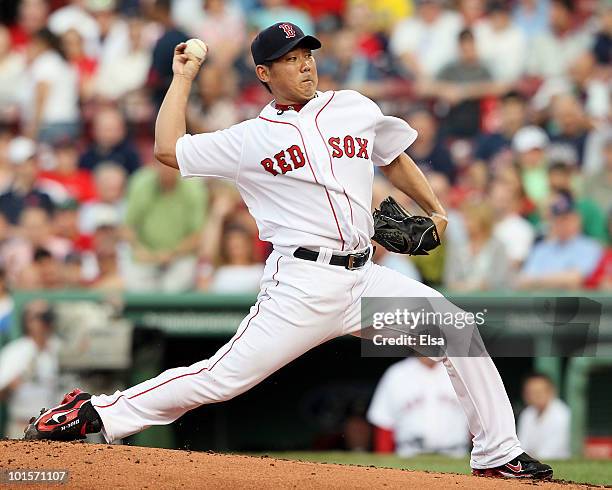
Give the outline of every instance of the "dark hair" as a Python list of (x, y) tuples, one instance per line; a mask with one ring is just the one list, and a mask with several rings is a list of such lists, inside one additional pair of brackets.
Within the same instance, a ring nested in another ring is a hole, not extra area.
[(172, 0), (155, 0), (154, 4), (156, 8), (158, 8), (166, 12), (170, 12), (171, 10)]
[[(34, 318), (35, 318), (43, 322), (46, 326), (50, 328), (54, 326), (56, 319), (55, 311), (53, 309), (50, 304), (43, 311), (37, 312)], [(21, 324), (22, 332), (25, 336), (27, 333), (27, 329), (26, 325), (29, 317), (32, 313), (30, 309), (32, 303), (27, 303), (23, 309), (21, 315)]]
[(513, 90), (511, 90), (502, 96), (501, 99), (504, 104), (512, 101), (516, 101), (522, 103), (522, 104), (526, 104), (528, 100), (524, 95), (517, 91)]
[(560, 6), (564, 8), (570, 12), (574, 12), (575, 10), (574, 0), (552, 0), (552, 2), (551, 3), (560, 5)]
[(34, 252), (33, 257), (33, 262), (37, 263), (42, 261), (46, 259), (52, 258), (52, 254), (46, 249), (41, 247), (37, 247)]
[(555, 383), (549, 375), (542, 372), (533, 372), (524, 377), (522, 385), (524, 386), (528, 381), (535, 379), (541, 379), (547, 382), (550, 386), (555, 387)]
[(37, 39), (45, 44), (50, 48), (58, 53), (62, 58), (66, 59), (66, 57), (62, 47), (60, 38), (54, 34), (47, 28), (45, 27), (36, 32), (33, 36), (33, 39)]
[(473, 33), (471, 29), (466, 28), (466, 29), (461, 30), (458, 37), (459, 42), (472, 41), (474, 41), (474, 37)]
[(565, 162), (556, 160), (557, 161), (552, 161), (548, 166), (548, 172), (550, 173), (556, 171), (561, 171), (566, 174), (571, 174), (573, 171), (572, 167), (566, 163)]

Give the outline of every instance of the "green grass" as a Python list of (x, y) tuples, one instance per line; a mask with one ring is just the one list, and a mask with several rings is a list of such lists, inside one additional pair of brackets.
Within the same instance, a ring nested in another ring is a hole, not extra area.
[[(412, 458), (402, 458), (392, 455), (377, 455), (369, 453), (331, 452), (278, 452), (267, 454), (271, 457), (295, 460), (330, 463), (360, 465), (437, 472), (444, 472), (466, 474), (470, 472), (468, 458), (456, 459), (433, 455), (425, 455)], [(598, 460), (570, 459), (572, 460), (547, 462), (553, 466), (555, 474), (555, 479), (602, 485), (612, 485), (612, 460)]]

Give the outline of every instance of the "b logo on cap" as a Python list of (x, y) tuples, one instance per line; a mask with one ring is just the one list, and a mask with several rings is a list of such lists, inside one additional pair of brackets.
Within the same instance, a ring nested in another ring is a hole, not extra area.
[(287, 39), (292, 38), (296, 36), (295, 30), (291, 24), (280, 24), (279, 27), (280, 28), (284, 30)]

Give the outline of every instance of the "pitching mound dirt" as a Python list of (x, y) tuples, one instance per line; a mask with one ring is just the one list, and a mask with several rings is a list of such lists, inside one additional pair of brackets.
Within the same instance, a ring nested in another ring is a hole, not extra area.
[[(0, 470), (69, 470), (69, 482), (60, 488), (106, 489), (117, 488), (140, 489), (179, 488), (183, 489), (222, 488), (240, 489), (245, 488), (322, 488), (391, 489), (398, 488), (439, 489), (443, 488), (504, 490), (521, 488), (527, 490), (531, 488), (564, 490), (589, 488), (588, 486), (554, 482), (534, 483), (472, 477), (464, 475), (442, 474), (381, 468), (324, 464), (279, 460), (266, 457), (254, 457), (138, 447), (40, 441), (34, 442), (3, 440), (0, 444)], [(22, 484), (3, 486), (3, 488), (46, 488), (48, 484), (26, 485)]]

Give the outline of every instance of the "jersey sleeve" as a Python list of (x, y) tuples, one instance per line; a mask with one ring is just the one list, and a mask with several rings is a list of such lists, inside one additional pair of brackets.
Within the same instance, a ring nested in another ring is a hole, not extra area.
[(405, 121), (399, 118), (382, 114), (380, 109), (377, 105), (373, 103), (375, 107), (375, 136), (372, 157), (372, 162), (377, 166), (386, 166), (411, 145), (416, 139), (418, 133)]
[(176, 147), (176, 157), (182, 177), (218, 177), (236, 180), (242, 155), (242, 148), (246, 126), (246, 121), (226, 129), (213, 132), (193, 135), (186, 134), (177, 140)]

